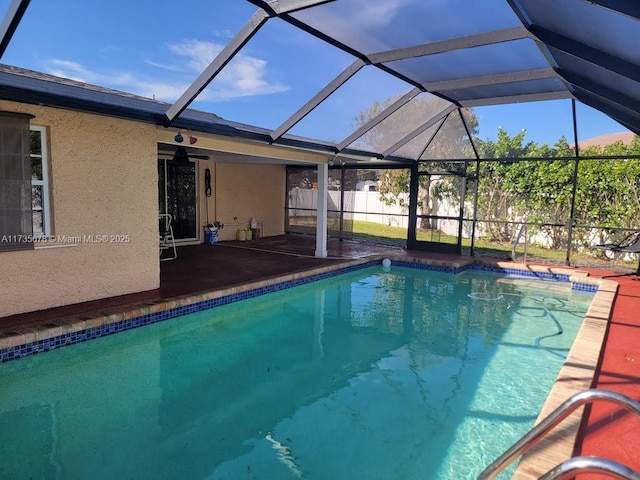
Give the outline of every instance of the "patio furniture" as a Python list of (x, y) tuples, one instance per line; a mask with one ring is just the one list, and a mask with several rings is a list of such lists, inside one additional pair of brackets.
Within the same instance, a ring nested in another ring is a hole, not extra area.
[[(610, 251), (614, 253), (629, 253), (640, 254), (640, 230), (631, 233), (624, 237), (623, 239), (616, 243), (609, 243), (597, 245), (594, 245), (593, 248), (606, 251)], [(629, 274), (627, 275), (640, 275), (640, 259), (635, 273)]]
[[(177, 258), (177, 253), (172, 225), (172, 215), (164, 213), (166, 214), (159, 214), (159, 245), (160, 261), (172, 260)], [(162, 255), (165, 250), (172, 250), (171, 256), (165, 256), (163, 259)]]

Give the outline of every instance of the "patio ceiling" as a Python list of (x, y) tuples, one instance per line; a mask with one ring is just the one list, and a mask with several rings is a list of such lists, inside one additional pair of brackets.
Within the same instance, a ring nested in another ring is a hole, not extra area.
[[(456, 121), (456, 128), (468, 131), (461, 108), (560, 99), (574, 99), (602, 112), (636, 134), (640, 134), (640, 53), (635, 42), (640, 38), (640, 4), (623, 0), (478, 0), (401, 0), (393, 16), (385, 17), (389, 2), (382, 0), (247, 0), (257, 9), (213, 60), (173, 104), (153, 109), (153, 117), (158, 124), (208, 131), (319, 151), (362, 161), (414, 161), (428, 156), (430, 144), (444, 126)], [(243, 49), (266, 24), (277, 18), (326, 43), (351, 58), (351, 63), (313, 95), (277, 127), (269, 129), (234, 122), (215, 116), (195, 115), (189, 106)], [(406, 90), (385, 108), (334, 142), (293, 134), (294, 127), (362, 71), (374, 69), (405, 84)], [(0, 56), (7, 47), (28, 5), (29, 0), (13, 0), (0, 29)], [(386, 142), (372, 143), (362, 139), (375, 130), (385, 132)], [(404, 115), (409, 126), (398, 130), (396, 120)], [(27, 95), (15, 89), (14, 96)]]

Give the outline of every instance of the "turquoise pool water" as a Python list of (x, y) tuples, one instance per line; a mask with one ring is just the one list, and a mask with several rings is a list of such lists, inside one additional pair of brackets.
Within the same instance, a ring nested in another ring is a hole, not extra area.
[[(561, 366), (593, 294), (571, 291), (568, 283), (546, 282), (468, 271), (455, 275), (392, 266), (390, 273), (375, 267), (9, 362), (0, 365), (0, 478), (93, 479), (456, 479), (475, 478), (481, 470), (531, 427)], [(562, 326), (563, 334), (558, 336), (556, 322)]]

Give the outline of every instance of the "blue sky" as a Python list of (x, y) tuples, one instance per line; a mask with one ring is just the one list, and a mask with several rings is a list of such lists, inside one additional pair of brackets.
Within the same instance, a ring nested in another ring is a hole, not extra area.
[[(145, 1), (80, 2), (76, 0), (32, 1), (1, 62), (171, 102), (174, 102), (236, 32), (248, 21), (257, 8), (244, 0)], [(277, 127), (355, 59), (348, 55), (275, 18), (269, 21), (191, 106), (215, 113), (227, 119), (269, 128)], [(294, 128), (291, 133), (339, 142), (353, 130), (354, 116), (376, 101), (380, 103), (412, 88), (372, 67), (367, 67)], [(479, 134), (482, 139), (494, 138), (499, 126), (514, 134), (526, 128), (528, 140), (553, 144), (562, 134), (572, 142), (571, 103), (562, 101), (476, 108), (480, 123)], [(579, 139), (625, 130), (622, 126), (597, 111), (582, 105), (578, 107)], [(0, 0), (0, 11), (3, 16), (11, 0)]]

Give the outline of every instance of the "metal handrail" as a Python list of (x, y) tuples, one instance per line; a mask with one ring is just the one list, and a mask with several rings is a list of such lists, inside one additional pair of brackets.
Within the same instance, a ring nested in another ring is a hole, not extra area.
[(516, 249), (524, 230), (525, 235), (523, 263), (526, 264), (527, 252), (527, 234), (528, 226), (527, 219), (525, 219), (525, 222), (521, 224), (513, 244), (512, 251), (511, 259), (515, 262), (516, 258)]
[(476, 480), (491, 480), (538, 441), (541, 437), (545, 435), (579, 407), (597, 400), (602, 400), (614, 402), (623, 406), (640, 417), (640, 403), (620, 393), (605, 390), (591, 389), (573, 395), (559, 406), (493, 462), (478, 476)]
[(599, 457), (574, 457), (564, 462), (563, 462), (542, 476), (539, 480), (568, 480), (574, 478), (577, 473), (598, 473), (622, 480), (640, 480), (640, 474), (637, 472), (617, 462)]

